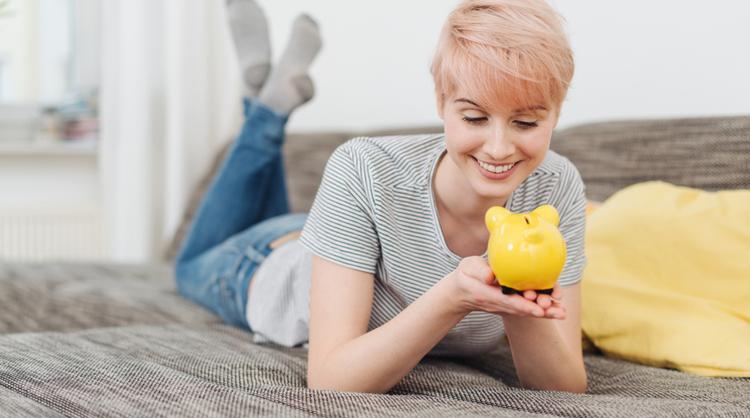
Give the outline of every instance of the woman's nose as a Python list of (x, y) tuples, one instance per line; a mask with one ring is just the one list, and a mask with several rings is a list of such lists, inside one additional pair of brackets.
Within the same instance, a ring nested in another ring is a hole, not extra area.
[(515, 151), (515, 147), (511, 139), (509, 134), (505, 131), (503, 127), (495, 127), (492, 132), (487, 142), (487, 152), (496, 161), (500, 161), (509, 156), (514, 154)]

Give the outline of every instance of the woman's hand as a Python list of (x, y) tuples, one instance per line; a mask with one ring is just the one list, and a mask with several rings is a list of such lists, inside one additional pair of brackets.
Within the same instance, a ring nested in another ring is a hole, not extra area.
[(559, 285), (555, 284), (552, 295), (539, 294), (532, 290), (525, 291), (523, 296), (517, 294), (509, 295), (503, 294), (500, 286), (496, 280), (488, 262), (478, 255), (462, 259), (456, 269), (444, 279), (452, 282), (456, 303), (461, 311), (468, 313), (474, 311), (482, 311), (497, 314), (503, 316), (508, 315), (543, 318), (564, 319), (566, 312), (560, 301), (562, 294)]

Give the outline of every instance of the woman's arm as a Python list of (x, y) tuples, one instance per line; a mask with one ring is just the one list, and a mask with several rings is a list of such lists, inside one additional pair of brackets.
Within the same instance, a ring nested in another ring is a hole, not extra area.
[(449, 302), (451, 296), (450, 282), (444, 280), (439, 282), (391, 320), (374, 330), (367, 332), (372, 305), (374, 280), (372, 274), (353, 270), (314, 256), (312, 270), (312, 282), (310, 292), (310, 316), (307, 385), (313, 389), (331, 389), (342, 391), (384, 393), (397, 384), (466, 314), (454, 309)]
[(514, 363), (519, 379), (523, 387), (545, 390), (554, 390), (581, 393), (585, 392), (587, 387), (587, 378), (582, 356), (580, 314), (581, 296), (580, 283), (575, 285), (563, 287), (561, 301), (566, 311), (566, 318), (562, 320), (551, 320), (543, 318), (530, 318), (514, 316), (503, 316), (504, 325), (510, 344)]
[(308, 387), (315, 389), (385, 393), (397, 384), (459, 322), (471, 312), (478, 310), (500, 314), (546, 317), (550, 318), (559, 313), (560, 308), (545, 309), (519, 295), (504, 296), (487, 262), (480, 257), (469, 257), (462, 260), (456, 270), (441, 280), (386, 324), (367, 332), (372, 307), (374, 278), (371, 274), (344, 267), (314, 255), (310, 296), (310, 310), (308, 368)]

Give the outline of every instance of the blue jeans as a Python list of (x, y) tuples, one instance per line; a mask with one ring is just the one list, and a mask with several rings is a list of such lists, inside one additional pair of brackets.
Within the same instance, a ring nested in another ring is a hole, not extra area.
[(185, 297), (215, 312), (227, 323), (250, 329), (245, 316), (250, 278), (271, 251), (268, 244), (290, 232), (301, 230), (307, 216), (303, 213), (290, 215), (281, 149), (285, 138), (284, 131), (289, 115), (280, 115), (258, 102), (244, 99), (244, 122), (240, 133), (233, 144), (221, 167), (204, 196), (187, 235), (176, 258), (175, 273), (178, 291)]

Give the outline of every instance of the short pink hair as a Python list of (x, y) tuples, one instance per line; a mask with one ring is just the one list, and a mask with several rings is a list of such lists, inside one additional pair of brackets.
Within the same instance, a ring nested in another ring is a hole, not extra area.
[(511, 106), (515, 109), (525, 109), (540, 105), (559, 109), (566, 95), (574, 70), (573, 54), (563, 27), (563, 19), (545, 0), (465, 0), (451, 12), (443, 28), (431, 68), (438, 104), (442, 108), (445, 98), (453, 95), (459, 89), (465, 91), (469, 99), (488, 110)]

